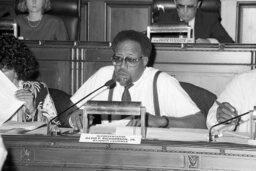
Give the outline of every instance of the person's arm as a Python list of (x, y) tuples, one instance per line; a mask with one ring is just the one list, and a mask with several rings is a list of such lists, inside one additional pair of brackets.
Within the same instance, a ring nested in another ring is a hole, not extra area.
[[(207, 117), (207, 127), (209, 128), (218, 123), (225, 120), (235, 116), (240, 113), (241, 115), (241, 110), (246, 103), (247, 103), (244, 97), (246, 97), (246, 93), (245, 93), (248, 89), (249, 88), (245, 88), (246, 82), (248, 78), (246, 77), (242, 77), (238, 75), (238, 76), (234, 77), (231, 82), (229, 82), (225, 88), (220, 94), (217, 100), (209, 110)], [(240, 100), (243, 99), (245, 100)]]
[(172, 127), (187, 128), (195, 128), (206, 129), (206, 119), (202, 112), (198, 112), (198, 113), (182, 117), (179, 118), (175, 117), (168, 117), (169, 121), (169, 123), (168, 127)]
[[(198, 112), (198, 113), (182, 117), (175, 117), (159, 116), (155, 116), (151, 114), (147, 114), (146, 119), (146, 125), (149, 127), (168, 128), (172, 127), (181, 128), (195, 128), (206, 129), (206, 119), (204, 115), (200, 112)], [(140, 126), (141, 124), (141, 123), (140, 119), (133, 119), (126, 125), (129, 126)]]
[(232, 39), (222, 25), (218, 20), (216, 20), (212, 28), (211, 33), (211, 37), (208, 38), (213, 38), (218, 40), (221, 43), (234, 43), (233, 39)]

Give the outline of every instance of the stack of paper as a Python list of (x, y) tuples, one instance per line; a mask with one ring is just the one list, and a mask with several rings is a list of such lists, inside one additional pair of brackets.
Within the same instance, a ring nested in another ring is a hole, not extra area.
[(0, 125), (2, 124), (10, 118), (24, 103), (24, 102), (17, 99), (16, 99), (14, 95), (17, 90), (17, 87), (0, 71), (0, 109)]

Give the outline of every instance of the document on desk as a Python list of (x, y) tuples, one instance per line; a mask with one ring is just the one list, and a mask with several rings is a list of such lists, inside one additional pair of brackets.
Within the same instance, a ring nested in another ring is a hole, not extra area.
[[(160, 140), (177, 141), (200, 142), (198, 141), (208, 142), (209, 140), (209, 130), (207, 129), (201, 129), (179, 128), (154, 128), (148, 127), (146, 133), (146, 139), (153, 140)], [(105, 124), (100, 124), (102, 125), (97, 125), (90, 128), (90, 133), (93, 134), (105, 134), (126, 135), (140, 135), (141, 133), (141, 129), (140, 127), (118, 126), (109, 125)], [(248, 133), (240, 132), (227, 131), (223, 132), (219, 138), (216, 138), (215, 142), (222, 142), (240, 144), (247, 144), (248, 142), (249, 137)]]
[(0, 71), (0, 109), (0, 125), (2, 124), (10, 118), (24, 103), (25, 102), (19, 101), (21, 100), (16, 99), (14, 95), (17, 89), (17, 87), (6, 77), (2, 71)]
[[(1, 125), (0, 126), (0, 134), (24, 134), (30, 131), (32, 131), (36, 129), (45, 125), (47, 124), (43, 122), (21, 122), (13, 121), (9, 121), (7, 122), (6, 122)], [(45, 131), (46, 133), (46, 130)]]

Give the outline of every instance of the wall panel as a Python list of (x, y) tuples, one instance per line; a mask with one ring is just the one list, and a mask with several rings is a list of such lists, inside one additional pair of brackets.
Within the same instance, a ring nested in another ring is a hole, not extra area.
[(81, 19), (80, 32), (81, 36), (80, 34), (80, 40), (83, 41), (87, 41), (88, 39), (88, 33), (89, 35), (88, 28), (89, 30), (88, 26), (89, 10), (89, 2), (84, 2), (84, 0), (81, 4)]
[(151, 21), (151, 4), (149, 3), (142, 3), (138, 2), (128, 3), (129, 4), (125, 3), (118, 2), (120, 3), (114, 2), (116, 3), (110, 2), (105, 4), (107, 9), (106, 14), (106, 29), (107, 35), (106, 39), (107, 41), (111, 41), (118, 32), (122, 30), (126, 30), (131, 29), (139, 31), (146, 31), (147, 26), (150, 25)]
[(256, 33), (255, 35), (256, 30), (255, 17), (253, 16), (256, 16), (256, 2), (238, 2), (237, 5), (237, 27), (236, 25), (237, 31), (237, 42), (240, 43), (256, 43)]

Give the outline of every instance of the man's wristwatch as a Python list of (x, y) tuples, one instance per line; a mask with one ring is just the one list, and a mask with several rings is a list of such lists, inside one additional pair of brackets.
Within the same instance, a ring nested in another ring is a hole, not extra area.
[(167, 123), (163, 126), (161, 127), (163, 128), (167, 128), (169, 125), (169, 118), (166, 116), (162, 116), (162, 118), (165, 118), (166, 122)]

